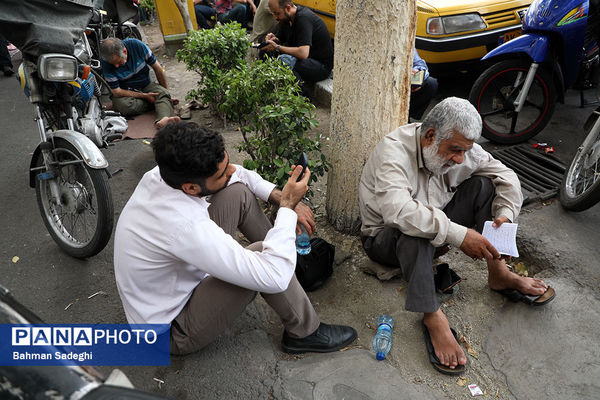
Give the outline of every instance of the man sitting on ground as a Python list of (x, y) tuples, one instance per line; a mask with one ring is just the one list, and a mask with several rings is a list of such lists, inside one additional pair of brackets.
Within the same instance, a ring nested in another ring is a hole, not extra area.
[(251, 22), (256, 11), (256, 7), (253, 0), (216, 0), (216, 8), (218, 16), (218, 21), (223, 24), (235, 21), (240, 23), (243, 29), (248, 27), (248, 22)]
[(265, 39), (269, 44), (262, 49), (266, 52), (276, 52), (280, 54), (279, 59), (291, 68), (299, 81), (315, 82), (328, 78), (333, 67), (333, 47), (329, 33), (324, 22), (308, 8), (294, 5), (292, 0), (268, 0), (268, 6), (273, 16), (278, 23), (275, 33), (268, 33)]
[[(154, 109), (156, 113), (155, 126), (160, 129), (169, 122), (179, 121), (179, 117), (175, 116), (172, 100), (167, 88), (166, 76), (155, 56), (147, 45), (137, 39), (129, 38), (122, 41), (117, 38), (107, 38), (101, 44), (100, 48), (101, 62), (104, 76), (110, 87), (112, 94), (113, 108), (118, 111), (124, 116), (135, 116)], [(148, 66), (152, 67), (160, 84), (151, 81)]]
[(420, 71), (424, 71), (423, 82), (418, 85), (411, 85), (411, 90), (409, 112), (409, 117), (415, 120), (421, 120), (422, 117), (438, 87), (438, 83), (436, 79), (430, 75), (426, 62), (418, 54), (416, 48), (414, 52), (412, 72), (413, 75)]
[(382, 139), (371, 154), (363, 170), (359, 186), (360, 211), (362, 220), (361, 237), (366, 254), (375, 262), (401, 269), (408, 284), (405, 308), (410, 311), (424, 313), (424, 331), (432, 365), (441, 372), (452, 374), (463, 373), (467, 359), (450, 328), (449, 323), (439, 306), (432, 265), (436, 248), (448, 243), (459, 248), (469, 257), (486, 260), (488, 269), (488, 283), (490, 288), (512, 299), (536, 305), (546, 304), (554, 298), (554, 291), (541, 280), (517, 275), (510, 271), (498, 252), (480, 233), (485, 221), (492, 220), (495, 226), (515, 220), (519, 214), (522, 198), (519, 180), (514, 172), (495, 159), (475, 142), (480, 136), (482, 124), (479, 114), (467, 100), (451, 97), (439, 103), (430, 111), (421, 124), (409, 124), (396, 129)]
[[(187, 354), (205, 347), (230, 325), (259, 292), (280, 317), (285, 329), (282, 341), (282, 349), (288, 353), (336, 351), (350, 344), (357, 337), (354, 328), (321, 323), (307, 296), (295, 276), (296, 253), (295, 244), (296, 222), (301, 223), (310, 234), (314, 229), (314, 216), (310, 208), (300, 202), (308, 188), (309, 169), (298, 183), (301, 167), (296, 167), (282, 192), (254, 172), (230, 163), (221, 135), (192, 123), (170, 123), (158, 132), (152, 144), (158, 166), (145, 174), (123, 210), (116, 227), (114, 256), (116, 281), (128, 323), (171, 323), (171, 353)], [(262, 211), (255, 196), (280, 205), (274, 227)], [(252, 244), (244, 249), (233, 237), (238, 228)]]

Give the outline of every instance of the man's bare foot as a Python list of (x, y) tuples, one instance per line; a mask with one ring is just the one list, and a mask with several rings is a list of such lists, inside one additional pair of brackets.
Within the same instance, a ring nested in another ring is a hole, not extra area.
[(447, 318), (439, 308), (435, 313), (424, 313), (424, 324), (428, 329), (435, 352), (441, 364), (453, 369), (460, 365), (465, 365), (467, 361), (465, 354), (452, 333)]
[(488, 262), (488, 284), (490, 288), (494, 290), (515, 289), (524, 294), (531, 295), (541, 295), (545, 293), (548, 287), (542, 280), (535, 278), (521, 276), (509, 270), (504, 260), (492, 260)]
[(155, 123), (156, 128), (159, 129), (160, 129), (167, 125), (168, 123), (173, 122), (178, 122), (180, 121), (180, 117), (176, 116), (171, 116), (173, 117), (164, 117)]

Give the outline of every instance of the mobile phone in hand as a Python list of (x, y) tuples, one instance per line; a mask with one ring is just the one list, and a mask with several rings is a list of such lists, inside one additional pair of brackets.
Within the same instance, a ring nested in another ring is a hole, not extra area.
[(265, 41), (266, 42), (256, 43), (252, 43), (252, 47), (255, 48), (261, 49), (262, 48), (268, 45), (269, 43)]
[(296, 164), (296, 166), (302, 166), (302, 170), (301, 173), (298, 178), (297, 181), (298, 183), (303, 177), (303, 176), (308, 164), (308, 161), (307, 156), (305, 152), (302, 152), (302, 153)]
[(422, 86), (424, 79), (425, 71), (423, 70), (419, 70), (411, 76), (411, 86), (413, 87)]

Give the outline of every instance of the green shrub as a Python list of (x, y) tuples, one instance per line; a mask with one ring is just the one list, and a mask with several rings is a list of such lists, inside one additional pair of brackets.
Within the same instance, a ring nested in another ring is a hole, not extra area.
[[(311, 171), (311, 182), (315, 181), (328, 170), (329, 165), (321, 151), (320, 137), (310, 138), (306, 133), (318, 125), (313, 116), (314, 106), (299, 94), (300, 89), (291, 70), (276, 59), (268, 59), (264, 61), (256, 61), (248, 67), (241, 67), (227, 73), (226, 80), (227, 89), (225, 102), (221, 106), (221, 111), (230, 119), (238, 123), (244, 141), (239, 149), (247, 152), (251, 158), (244, 161), (244, 167), (255, 170), (266, 179), (282, 187), (287, 180), (291, 165), (295, 164), (301, 152), (306, 152), (309, 158), (309, 167)], [(310, 190), (309, 196), (313, 194)]]
[(185, 63), (187, 69), (201, 74), (197, 89), (188, 92), (188, 98), (200, 99), (203, 103), (212, 105), (216, 108), (225, 101), (225, 74), (230, 70), (244, 65), (246, 56), (250, 47), (250, 42), (245, 31), (239, 23), (217, 24), (214, 29), (199, 30), (190, 32), (184, 43), (183, 48), (177, 51), (177, 59)]
[(256, 171), (264, 178), (282, 187), (288, 179), (288, 172), (303, 151), (308, 154), (312, 182), (316, 181), (330, 166), (322, 152), (320, 138), (310, 138), (306, 133), (318, 125), (314, 117), (314, 106), (300, 94), (300, 89), (291, 70), (276, 59), (256, 61), (249, 65), (245, 62), (250, 43), (245, 32), (238, 23), (224, 25), (218, 24), (214, 29), (191, 32), (182, 49), (177, 52), (177, 59), (186, 63), (187, 69), (200, 73), (198, 88), (188, 91), (188, 98), (199, 98), (203, 102), (210, 105), (221, 116), (237, 123), (244, 140), (238, 150), (247, 152), (251, 158), (244, 161), (244, 167)]
[(140, 8), (145, 9), (147, 13), (151, 13), (155, 11), (156, 11), (155, 3), (154, 0), (140, 0), (139, 5)]

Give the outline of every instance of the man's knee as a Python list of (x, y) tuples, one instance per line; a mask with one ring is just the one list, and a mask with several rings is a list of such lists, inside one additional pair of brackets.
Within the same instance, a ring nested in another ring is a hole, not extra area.
[(160, 85), (157, 85), (156, 92), (157, 94), (158, 92), (157, 100), (160, 99), (171, 99), (171, 95), (170, 95), (169, 91)]
[(243, 183), (238, 182), (230, 185), (215, 194), (212, 195), (212, 202), (220, 201), (219, 202), (225, 201), (228, 202), (244, 204), (250, 200), (254, 200), (255, 196), (253, 192)]
[(424, 261), (427, 265), (431, 265), (431, 263), (435, 249), (428, 239), (401, 234), (396, 243), (396, 255), (401, 266), (406, 262), (411, 263)]
[(467, 180), (463, 184), (469, 185), (469, 189), (474, 191), (474, 193), (478, 193), (484, 196), (493, 196), (495, 193), (495, 187), (492, 181), (489, 177), (479, 176), (473, 176)]

